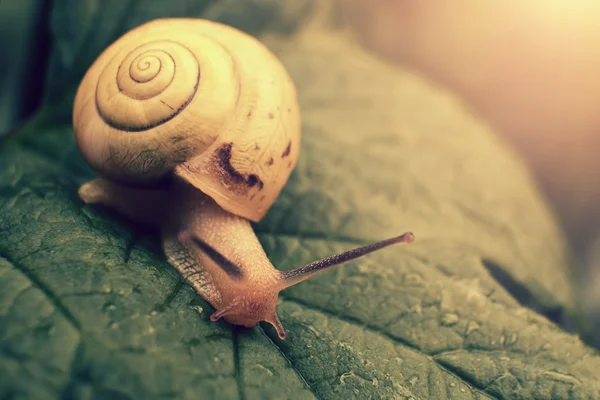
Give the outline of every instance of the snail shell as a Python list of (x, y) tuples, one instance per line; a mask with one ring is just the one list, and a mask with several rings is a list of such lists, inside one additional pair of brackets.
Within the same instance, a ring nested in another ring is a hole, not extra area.
[(79, 87), (74, 103), (73, 122), (77, 143), (87, 162), (102, 175), (115, 181), (136, 186), (156, 185), (174, 173), (214, 199), (225, 210), (253, 221), (262, 219), (284, 186), (297, 160), (300, 144), (300, 119), (295, 87), (280, 61), (258, 40), (234, 28), (210, 21), (197, 19), (158, 19), (140, 26), (128, 32), (108, 47), (88, 70)]

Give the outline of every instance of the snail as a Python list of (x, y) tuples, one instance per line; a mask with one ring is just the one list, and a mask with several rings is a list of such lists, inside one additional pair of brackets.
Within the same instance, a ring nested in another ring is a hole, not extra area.
[(222, 318), (231, 324), (252, 327), (262, 320), (273, 325), (282, 340), (287, 336), (275, 310), (279, 292), (333, 266), (341, 264), (392, 244), (413, 242), (413, 236), (410, 232), (320, 260), (290, 271), (280, 271), (272, 265), (250, 225), (263, 218), (288, 180), (299, 155), (301, 126), (295, 86), (283, 65), (267, 47), (257, 39), (230, 26), (207, 20), (178, 18), (153, 20), (127, 32), (106, 48), (90, 66), (78, 87), (73, 106), (73, 127), (77, 145), (85, 160), (100, 175), (78, 188), (79, 197), (87, 204), (101, 204), (114, 210), (133, 222), (159, 227), (165, 257), (189, 285), (215, 309), (209, 319), (216, 321)]

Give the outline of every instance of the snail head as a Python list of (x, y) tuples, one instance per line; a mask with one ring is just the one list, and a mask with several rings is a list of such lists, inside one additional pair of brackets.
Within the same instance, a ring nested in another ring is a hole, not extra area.
[(401, 235), (353, 249), (315, 261), (295, 269), (284, 271), (275, 270), (274, 279), (250, 280), (244, 274), (243, 270), (237, 266), (208, 244), (198, 237), (188, 232), (184, 232), (179, 235), (180, 242), (194, 245), (210, 257), (233, 281), (245, 286), (245, 290), (237, 290), (236, 295), (228, 304), (214, 312), (211, 316), (211, 321), (216, 321), (222, 318), (232, 324), (252, 327), (263, 320), (273, 325), (281, 339), (285, 339), (286, 333), (276, 311), (276, 304), (279, 292), (289, 287), (297, 284), (321, 272), (394, 244), (413, 242), (414, 236), (410, 231)]

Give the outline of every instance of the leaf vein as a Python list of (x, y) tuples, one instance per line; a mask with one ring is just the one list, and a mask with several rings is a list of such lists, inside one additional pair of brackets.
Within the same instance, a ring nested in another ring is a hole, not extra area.
[(324, 310), (301, 300), (282, 294), (279, 295), (286, 301), (299, 305), (303, 307), (320, 313), (330, 318), (335, 318), (342, 321), (362, 328), (370, 332), (384, 337), (391, 341), (408, 348), (420, 354), (428, 359), (443, 371), (449, 375), (454, 376), (457, 380), (465, 382), (475, 390), (492, 399), (499, 400), (495, 396), (489, 393), (483, 388), (463, 377), (448, 367), (431, 357), (431, 355), (409, 342), (384, 331), (378, 327), (364, 322), (358, 319), (349, 316), (337, 314), (333, 312)]
[(292, 370), (294, 370), (298, 377), (303, 381), (305, 385), (311, 392), (316, 398), (320, 400), (320, 398), (314, 390), (308, 380), (298, 369), (293, 363), (291, 359), (287, 355), (266, 333), (263, 328), (259, 324), (258, 329), (266, 338), (276, 349), (286, 361)]
[(33, 271), (27, 268), (23, 264), (16, 263), (4, 254), (0, 254), (0, 256), (6, 259), (13, 267), (19, 271), (36, 287), (44, 294), (55, 308), (60, 312), (61, 312), (68, 322), (80, 333), (82, 332), (82, 328), (81, 324), (70, 310), (52, 290), (41, 281)]
[(238, 332), (235, 328), (232, 332), (233, 349), (233, 353), (234, 369), (233, 374), (237, 384), (238, 390), (238, 395), (240, 400), (245, 400), (245, 394), (243, 388), (243, 384), (241, 375), (240, 360), (240, 354)]

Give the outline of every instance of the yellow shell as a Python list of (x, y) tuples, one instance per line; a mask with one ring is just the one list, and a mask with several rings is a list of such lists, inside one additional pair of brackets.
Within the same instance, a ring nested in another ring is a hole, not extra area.
[(295, 87), (282, 64), (260, 41), (232, 27), (201, 19), (158, 19), (140, 26), (126, 33), (107, 48), (90, 67), (79, 86), (73, 108), (73, 125), (78, 145), (87, 162), (102, 175), (112, 180), (135, 185), (153, 185), (174, 173), (211, 197), (225, 210), (253, 221), (262, 219), (285, 184), (297, 160), (300, 146), (300, 117)]

